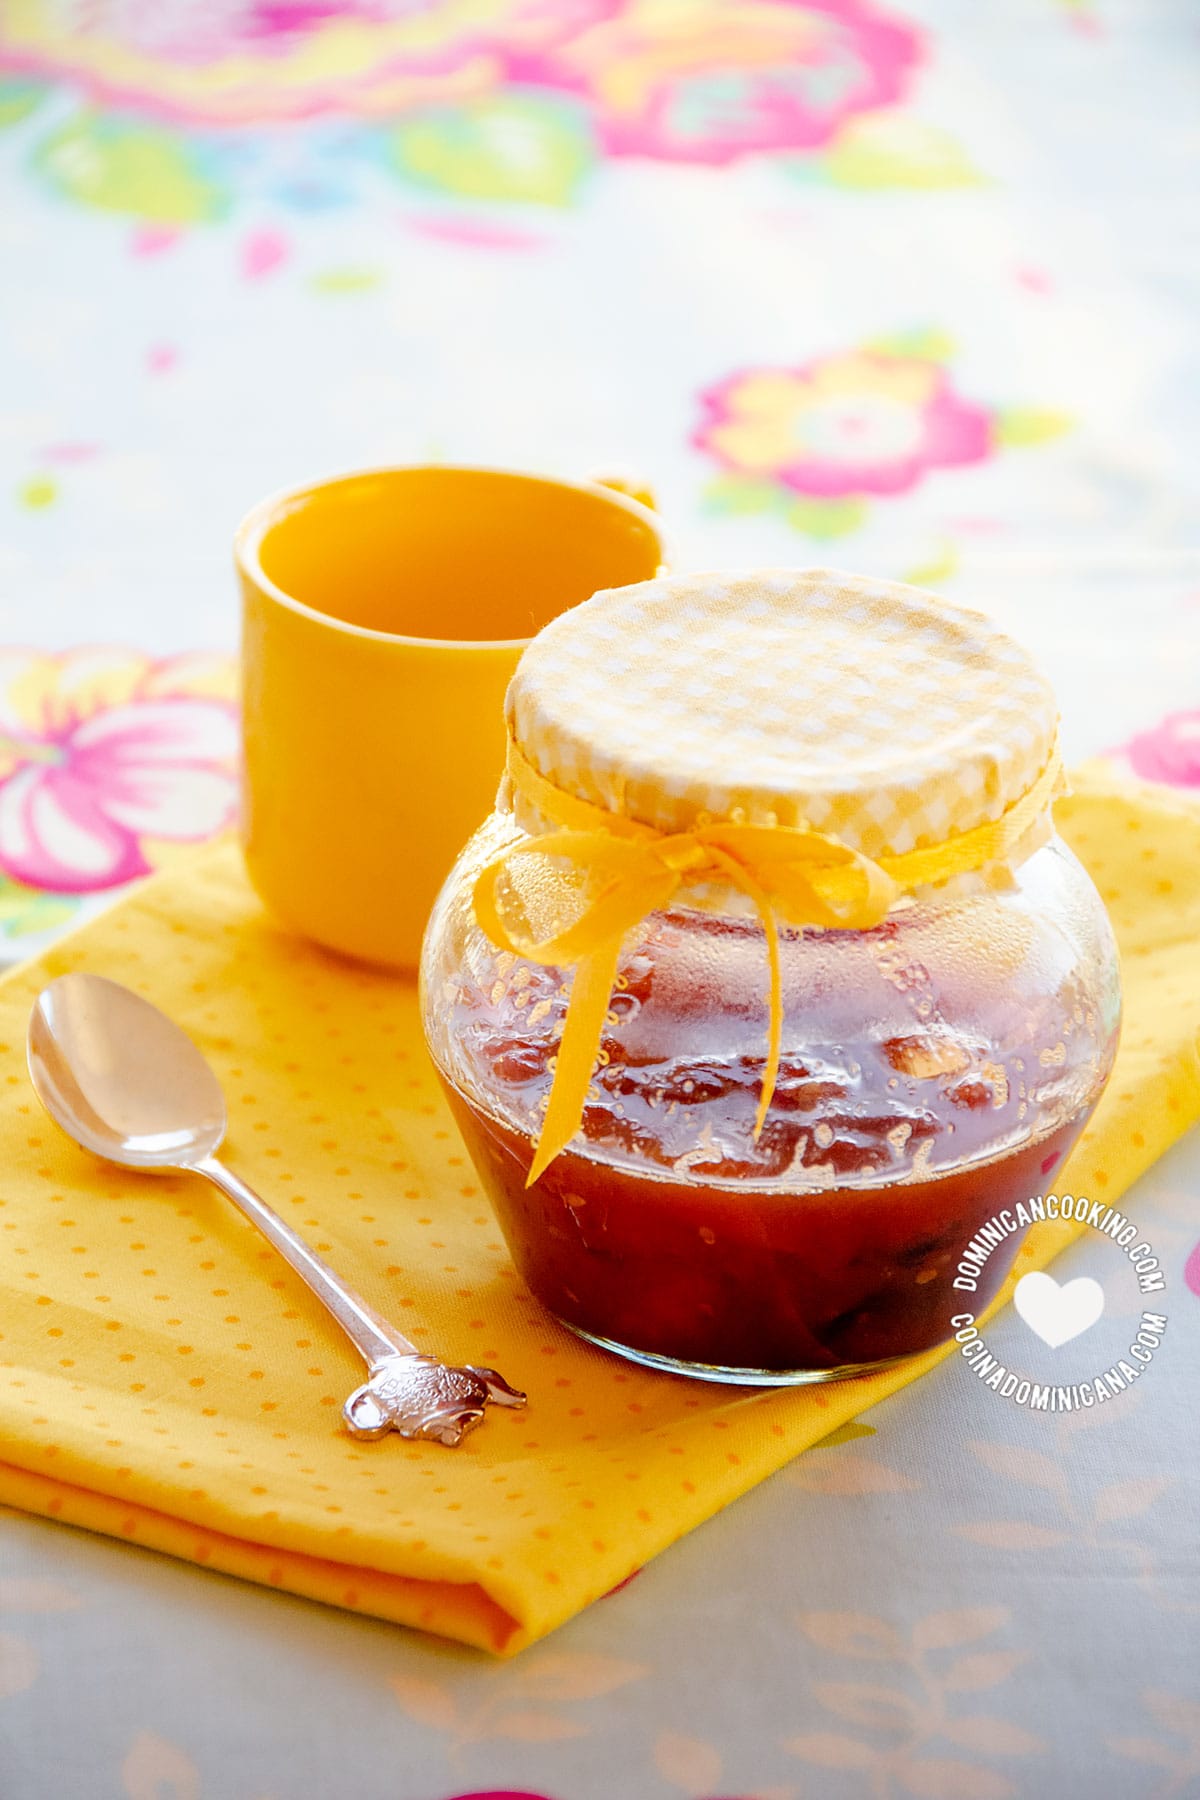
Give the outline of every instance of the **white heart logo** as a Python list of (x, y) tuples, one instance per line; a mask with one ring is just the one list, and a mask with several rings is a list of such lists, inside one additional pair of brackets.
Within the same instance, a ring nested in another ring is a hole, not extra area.
[(1051, 1348), (1061, 1347), (1093, 1326), (1101, 1317), (1105, 1304), (1103, 1290), (1097, 1281), (1088, 1277), (1076, 1278), (1061, 1286), (1052, 1276), (1044, 1272), (1029, 1272), (1018, 1281), (1014, 1294), (1015, 1307), (1026, 1325)]

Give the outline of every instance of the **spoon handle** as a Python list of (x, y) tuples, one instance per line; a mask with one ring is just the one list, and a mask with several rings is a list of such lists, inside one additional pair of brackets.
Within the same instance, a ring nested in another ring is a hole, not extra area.
[(341, 1281), (280, 1216), (216, 1158), (209, 1156), (188, 1166), (211, 1181), (252, 1221), (313, 1292), (361, 1354), (369, 1370), (367, 1381), (350, 1395), (342, 1410), (347, 1429), (358, 1439), (379, 1439), (393, 1429), (406, 1438), (422, 1438), (453, 1447), (481, 1420), (489, 1403), (518, 1408), (524, 1406), (527, 1396), (509, 1385), (495, 1370), (477, 1365), (449, 1366), (422, 1352)]
[(242, 1181), (213, 1156), (190, 1165), (194, 1171), (207, 1177), (251, 1220), (313, 1292), (359, 1352), (370, 1370), (389, 1357), (419, 1355), (418, 1347), (387, 1322), (333, 1272), (284, 1221)]

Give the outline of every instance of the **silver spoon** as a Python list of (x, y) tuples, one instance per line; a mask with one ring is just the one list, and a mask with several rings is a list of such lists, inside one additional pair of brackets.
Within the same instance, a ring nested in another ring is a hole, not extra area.
[(375, 1440), (394, 1428), (405, 1438), (429, 1438), (453, 1447), (482, 1418), (489, 1399), (510, 1408), (524, 1406), (526, 1397), (489, 1368), (448, 1366), (423, 1353), (335, 1276), (279, 1216), (215, 1158), (228, 1123), (224, 1097), (214, 1072), (190, 1038), (168, 1016), (124, 986), (82, 971), (62, 976), (43, 989), (33, 1006), (28, 1033), (28, 1059), (34, 1088), (50, 1116), (75, 1142), (108, 1162), (140, 1171), (189, 1171), (206, 1176), (252, 1221), (309, 1287), (364, 1358), (369, 1378), (346, 1401), (342, 1416), (354, 1436)]

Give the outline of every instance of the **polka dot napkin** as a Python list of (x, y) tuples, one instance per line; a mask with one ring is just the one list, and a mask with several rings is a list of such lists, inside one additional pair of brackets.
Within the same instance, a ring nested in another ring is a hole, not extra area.
[[(942, 1351), (880, 1376), (806, 1391), (747, 1394), (639, 1371), (575, 1341), (547, 1318), (518, 1282), (423, 1053), (412, 985), (337, 960), (275, 927), (253, 898), (231, 845), (163, 874), (0, 987), (0, 1500), (287, 1590), (510, 1653), (549, 1631), (804, 1448), (941, 1360)], [(305, 1289), (218, 1193), (194, 1176), (139, 1176), (103, 1167), (70, 1144), (43, 1115), (25, 1075), (23, 1043), (30, 1002), (47, 979), (82, 966), (127, 982), (177, 1017), (215, 1064), (230, 1102), (228, 1158), (366, 1297), (419, 1343), (455, 1359), (493, 1363), (531, 1395), (527, 1412), (493, 1411), (462, 1447), (350, 1440), (339, 1428), (341, 1404), (362, 1368)], [(1090, 779), (1059, 810), (1060, 825), (1093, 872), (1114, 918), (1124, 957), (1127, 1006), (1122, 1048), (1106, 1097), (1063, 1177), (1067, 1188), (1111, 1201), (1200, 1114), (1200, 812), (1148, 791), (1107, 789)], [(1049, 1261), (1077, 1227), (1039, 1226), (1018, 1260), (1021, 1272)]]

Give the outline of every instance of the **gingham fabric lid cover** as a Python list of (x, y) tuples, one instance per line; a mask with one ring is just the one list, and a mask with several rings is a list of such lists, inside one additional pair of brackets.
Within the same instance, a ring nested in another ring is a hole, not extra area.
[(1036, 779), (1050, 756), (1058, 727), (1054, 695), (1026, 652), (978, 612), (955, 607), (912, 587), (825, 570), (766, 569), (750, 572), (677, 575), (600, 593), (550, 623), (525, 650), (507, 695), (509, 733), (538, 773), (575, 796), (668, 832), (686, 830), (704, 818), (812, 826), (873, 857), (904, 854), (999, 817)]

